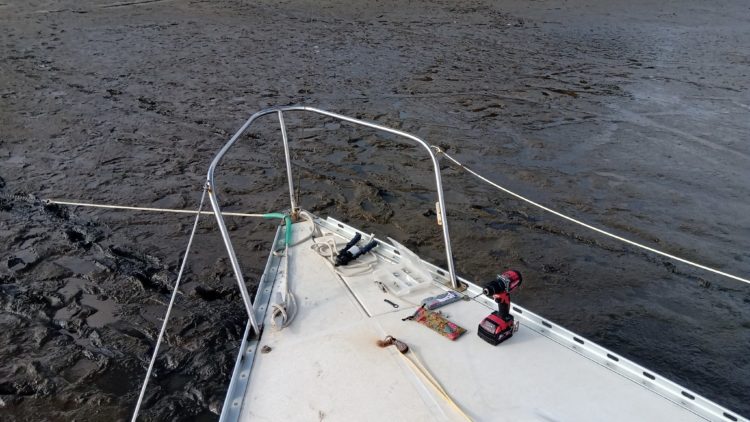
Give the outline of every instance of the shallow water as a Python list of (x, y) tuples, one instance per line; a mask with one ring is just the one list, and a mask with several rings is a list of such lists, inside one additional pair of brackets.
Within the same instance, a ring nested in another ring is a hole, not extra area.
[[(743, 1), (703, 3), (599, 2), (419, 2), (155, 2), (101, 7), (99, 2), (43, 1), (0, 4), (0, 128), (0, 235), (7, 246), (0, 254), (0, 407), (10, 420), (125, 418), (133, 408), (192, 222), (191, 217), (55, 207), (13, 195), (180, 208), (197, 207), (203, 176), (212, 156), (251, 113), (270, 105), (297, 103), (317, 106), (408, 130), (442, 147), (474, 169), (541, 202), (643, 243), (744, 276), (750, 275), (749, 126), (750, 13)], [(512, 200), (445, 163), (443, 170), (457, 269), (467, 277), (484, 281), (506, 266), (521, 269), (526, 283), (515, 299), (523, 305), (736, 411), (749, 416), (750, 289), (746, 286), (624, 247)], [(300, 202), (307, 210), (345, 220), (383, 237), (390, 235), (438, 265), (445, 264), (432, 208), (431, 170), (421, 151), (328, 121), (311, 121), (289, 116), (294, 165), (300, 174)], [(189, 268), (145, 404), (146, 419), (188, 418), (214, 420), (220, 408), (244, 323), (242, 305), (212, 220), (202, 219)], [(221, 168), (221, 195), (229, 209), (260, 212), (284, 209), (288, 200), (278, 131), (270, 121), (256, 133), (244, 137)], [(262, 271), (274, 228), (270, 223), (236, 218), (228, 222), (249, 282), (253, 285)]]

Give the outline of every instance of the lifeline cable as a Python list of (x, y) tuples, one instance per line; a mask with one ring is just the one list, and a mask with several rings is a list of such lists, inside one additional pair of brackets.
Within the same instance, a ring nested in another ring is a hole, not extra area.
[(157, 340), (141, 390), (139, 396), (133, 415), (131, 422), (136, 422), (139, 412), (151, 375), (158, 353), (161, 342), (167, 327), (169, 317), (178, 292), (181, 279), (188, 260), (189, 254), (197, 229), (208, 186), (204, 186), (200, 202), (193, 226), (181, 265), (174, 286), (170, 300)]
[[(183, 214), (193, 214), (214, 215), (214, 211), (201, 211), (172, 209), (164, 208), (142, 207), (118, 205), (77, 202), (49, 199), (40, 201), (46, 204), (52, 204), (72, 206), (77, 206), (108, 209), (116, 209), (142, 211), (155, 212), (180, 213)], [(242, 213), (234, 212), (222, 212), (222, 215), (227, 216), (250, 217), (264, 217), (265, 214)]]
[(647, 246), (630, 240), (604, 230), (593, 226), (540, 204), (508, 189), (488, 179), (469, 168), (445, 152), (440, 147), (433, 145), (433, 149), (466, 171), (479, 179), (512, 196), (550, 213), (574, 223), (609, 237), (648, 251), (692, 266), (698, 268), (739, 281), (750, 284), (750, 280), (737, 276), (703, 265)]

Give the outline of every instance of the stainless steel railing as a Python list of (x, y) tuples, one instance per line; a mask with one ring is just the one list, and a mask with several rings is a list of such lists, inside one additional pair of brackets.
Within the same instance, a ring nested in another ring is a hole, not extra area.
[(225, 224), (218, 198), (214, 175), (216, 167), (228, 151), (256, 120), (263, 116), (271, 114), (277, 114), (282, 134), (282, 140), (284, 148), (290, 199), (291, 214), (296, 214), (298, 207), (294, 197), (294, 190), (289, 143), (284, 118), (284, 112), (308, 112), (326, 116), (354, 124), (393, 134), (410, 140), (422, 146), (430, 156), (433, 166), (441, 220), (450, 280), (453, 288), (460, 288), (455, 272), (448, 225), (445, 202), (439, 165), (437, 158), (429, 144), (417, 137), (408, 133), (381, 125), (311, 107), (299, 106), (287, 106), (266, 109), (253, 114), (219, 151), (211, 163), (207, 175), (207, 181), (209, 197), (238, 285), (252, 326), (256, 334), (260, 333), (258, 322), (253, 311), (253, 307), (235, 251)]

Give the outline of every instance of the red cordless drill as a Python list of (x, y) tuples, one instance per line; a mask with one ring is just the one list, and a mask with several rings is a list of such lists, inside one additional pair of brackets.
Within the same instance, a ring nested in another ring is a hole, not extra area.
[(479, 324), (478, 331), (478, 336), (491, 344), (496, 345), (510, 338), (517, 329), (514, 318), (510, 313), (510, 293), (518, 287), (522, 282), (522, 277), (519, 271), (513, 270), (507, 270), (501, 274), (494, 280), (488, 283), (484, 287), (484, 294), (493, 298), (498, 305), (498, 311), (494, 311)]

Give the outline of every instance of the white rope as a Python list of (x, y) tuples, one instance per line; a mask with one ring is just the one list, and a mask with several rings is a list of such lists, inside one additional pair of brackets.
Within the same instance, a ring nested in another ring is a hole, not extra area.
[(750, 284), (750, 280), (715, 269), (653, 248), (647, 246), (630, 240), (593, 226), (540, 204), (495, 183), (467, 167), (438, 147), (433, 145), (434, 149), (451, 161), (479, 179), (506, 193), (543, 210), (574, 223), (609, 237), (631, 245), (665, 257), (729, 278), (746, 283)]
[[(290, 273), (289, 275), (290, 261), (290, 249), (292, 245), (286, 243), (285, 248), (285, 255), (284, 259), (285, 263), (284, 278), (279, 289), (277, 303), (272, 304), (271, 319), (272, 325), (276, 330), (280, 330), (289, 326), (296, 315), (297, 311), (297, 305), (295, 296), (291, 291), (289, 285)], [(288, 239), (292, 239), (291, 232)], [(291, 226), (286, 228), (291, 230)]]
[(289, 259), (288, 248), (286, 248), (287, 253), (285, 259), (286, 260), (284, 279), (278, 293), (278, 302), (271, 305), (271, 318), (272, 326), (278, 331), (289, 326), (292, 322), (296, 315), (298, 310), (297, 302), (295, 296), (289, 287)]
[[(278, 292), (278, 302), (271, 305), (272, 312), (271, 317), (272, 326), (278, 331), (289, 326), (299, 310), (296, 299), (289, 285), (290, 277), (289, 267), (290, 263), (290, 249), (305, 242), (316, 235), (318, 231), (314, 221), (314, 216), (310, 213), (304, 210), (299, 213), (309, 224), (309, 232), (300, 238), (284, 246), (285, 266), (284, 278)], [(280, 250), (272, 252), (277, 256), (280, 256)]]
[[(203, 211), (185, 210), (161, 208), (128, 206), (120, 205), (101, 204), (77, 202), (49, 199), (42, 201), (46, 203), (52, 204), (98, 208), (130, 210), (156, 212), (176, 213), (187, 214), (193, 214), (214, 215), (214, 211)], [(241, 213), (233, 212), (223, 212), (222, 215), (227, 216), (250, 217), (263, 217), (264, 214)]]
[(163, 337), (165, 333), (169, 317), (178, 292), (181, 279), (188, 260), (189, 254), (197, 229), (207, 190), (207, 184), (203, 190), (200, 202), (193, 226), (179, 272), (176, 279), (171, 297), (152, 356), (150, 362), (139, 396), (132, 418), (132, 422), (136, 422), (145, 393), (147, 388)]
[[(372, 272), (379, 259), (375, 254), (366, 254), (359, 257), (356, 261), (352, 262), (345, 266), (335, 266), (336, 258), (338, 250), (336, 243), (336, 236), (330, 234), (319, 237), (320, 241), (314, 239), (311, 248), (321, 256), (333, 271), (343, 277), (352, 277)], [(370, 235), (369, 239), (366, 243), (373, 239), (375, 235)]]
[(318, 232), (317, 227), (314, 221), (314, 216), (310, 213), (306, 211), (301, 210), (299, 214), (302, 217), (309, 223), (309, 232), (300, 238), (290, 243), (289, 247), (293, 247), (305, 242), (309, 239), (315, 236)]

